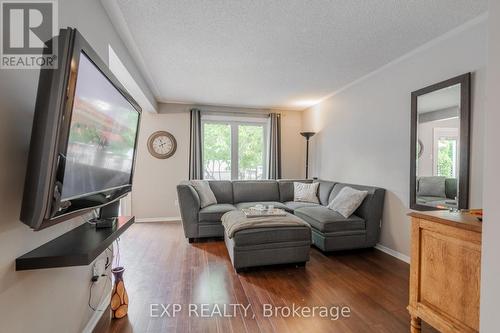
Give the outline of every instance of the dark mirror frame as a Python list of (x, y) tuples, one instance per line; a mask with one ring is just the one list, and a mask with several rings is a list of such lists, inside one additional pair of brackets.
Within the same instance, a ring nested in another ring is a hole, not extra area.
[(469, 205), (469, 177), (470, 135), (471, 113), (471, 73), (467, 73), (433, 85), (432, 85), (411, 93), (411, 112), (410, 161), (410, 208), (414, 210), (428, 211), (431, 210), (439, 210), (440, 208), (417, 204), (416, 199), (416, 167), (417, 149), (418, 107), (417, 102), (419, 96), (459, 84), (461, 85), (460, 131), (460, 145), (459, 149), (460, 153), (459, 163), (458, 190), (458, 209), (467, 209)]

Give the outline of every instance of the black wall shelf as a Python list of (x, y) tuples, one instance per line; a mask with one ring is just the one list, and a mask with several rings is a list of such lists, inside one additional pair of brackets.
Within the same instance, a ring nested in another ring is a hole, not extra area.
[(61, 267), (89, 265), (127, 229), (135, 222), (135, 217), (118, 217), (115, 226), (111, 228), (96, 229), (93, 225), (86, 223), (76, 228), (16, 259), (16, 271)]

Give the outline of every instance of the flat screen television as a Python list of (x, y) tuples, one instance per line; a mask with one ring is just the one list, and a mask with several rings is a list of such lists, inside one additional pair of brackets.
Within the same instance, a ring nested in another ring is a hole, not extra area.
[(36, 230), (41, 229), (85, 213), (91, 210), (104, 207), (118, 200), (131, 191), (141, 110), (137, 103), (125, 90), (92, 48), (76, 29), (61, 29), (58, 37), (59, 55), (58, 69), (41, 69), (37, 96), (21, 215), (21, 221)]

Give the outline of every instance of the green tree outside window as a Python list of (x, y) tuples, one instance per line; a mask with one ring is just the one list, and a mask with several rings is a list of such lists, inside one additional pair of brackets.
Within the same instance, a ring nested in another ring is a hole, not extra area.
[(438, 176), (443, 176), (449, 178), (454, 177), (454, 157), (455, 153), (456, 141), (452, 140), (444, 139), (446, 140), (438, 140), (438, 155), (437, 170)]
[(205, 123), (203, 129), (203, 134), (204, 138), (203, 143), (203, 159), (205, 178), (210, 179), (222, 179), (221, 176), (222, 172), (231, 172), (231, 130), (230, 125), (225, 124)]
[[(237, 179), (264, 179), (264, 171), (265, 135), (265, 129), (263, 125), (215, 123), (208, 122), (203, 124), (203, 158), (204, 178), (221, 180), (224, 179), (231, 179), (231, 171), (233, 167), (231, 160), (237, 157), (238, 168)], [(237, 156), (231, 156), (232, 150), (232, 144), (236, 144), (231, 142), (231, 133), (233, 125), (233, 131), (237, 131)]]

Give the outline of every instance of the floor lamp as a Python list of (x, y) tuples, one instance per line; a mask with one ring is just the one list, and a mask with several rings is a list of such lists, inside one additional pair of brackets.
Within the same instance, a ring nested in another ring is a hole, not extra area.
[(309, 139), (317, 133), (313, 132), (301, 132), (300, 134), (304, 137), (306, 138), (306, 177), (304, 178), (308, 179), (308, 170), (309, 152)]

